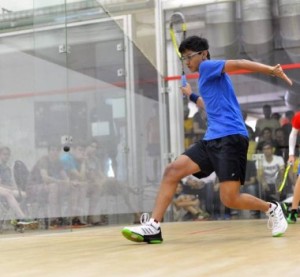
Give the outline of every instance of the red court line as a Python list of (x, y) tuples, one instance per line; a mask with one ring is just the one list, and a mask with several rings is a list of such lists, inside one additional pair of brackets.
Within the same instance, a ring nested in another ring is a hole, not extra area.
[[(74, 87), (70, 87), (61, 89), (57, 89), (46, 91), (29, 92), (25, 92), (6, 94), (1, 94), (0, 92), (0, 101), (3, 100), (16, 99), (32, 97), (41, 97), (55, 95), (63, 95), (63, 97), (68, 97), (68, 94), (75, 93), (83, 93), (90, 92), (95, 93), (99, 92), (100, 89), (109, 89), (114, 87), (125, 88), (126, 88), (126, 82), (120, 82), (122, 81), (118, 82), (110, 83), (105, 83), (102, 85), (93, 85)], [(156, 84), (158, 80), (154, 79), (148, 79), (150, 80), (145, 80), (137, 82), (140, 84)]]
[[(296, 63), (294, 64), (289, 64), (281, 65), (284, 70), (287, 70), (300, 69), (300, 63)], [(238, 71), (234, 71), (228, 74), (232, 75), (247, 74), (255, 73), (254, 72), (247, 70), (236, 70)], [(164, 78), (165, 81), (169, 81), (180, 80), (181, 78), (180, 74), (175, 76), (168, 76)], [(198, 79), (199, 75), (198, 73), (194, 73), (190, 74), (186, 74), (187, 79)]]

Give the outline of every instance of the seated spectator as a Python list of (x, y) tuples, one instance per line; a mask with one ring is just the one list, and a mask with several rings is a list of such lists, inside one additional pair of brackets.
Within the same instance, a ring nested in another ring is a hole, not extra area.
[[(247, 123), (246, 125), (246, 121), (248, 114), (244, 109), (242, 112), (242, 113), (246, 128), (248, 132), (249, 135), (250, 133), (253, 134), (254, 137), (254, 131), (251, 126), (250, 127)], [(254, 138), (255, 140), (255, 137)]]
[(11, 155), (11, 151), (9, 147), (1, 147), (0, 150), (0, 183), (2, 187), (4, 187), (12, 192), (15, 197), (20, 200), (26, 197), (26, 192), (20, 189), (22, 188), (18, 188), (13, 179), (11, 167), (8, 164), (10, 160)]
[(254, 132), (251, 127), (251, 129), (248, 129), (249, 140), (249, 144), (247, 154), (247, 160), (253, 160), (253, 154), (255, 154), (257, 150), (257, 142), (255, 141), (255, 137)]
[(212, 214), (214, 219), (217, 220), (228, 220), (237, 215), (238, 212), (229, 208), (224, 206), (222, 202), (220, 200), (220, 184), (218, 179), (216, 176), (216, 179), (213, 185), (213, 189), (212, 202), (213, 206), (212, 208), (213, 210)]
[(188, 117), (190, 109), (189, 110), (188, 106), (185, 106), (184, 111), (184, 148), (187, 149), (192, 143), (193, 145), (194, 138), (193, 121), (193, 119)]
[(275, 112), (271, 114), (271, 119), (274, 119), (278, 121), (280, 126), (280, 121), (281, 117), (280, 113), (276, 112)]
[[(146, 148), (150, 165), (148, 172), (149, 175), (147, 177), (148, 182), (156, 182), (158, 178), (160, 169), (160, 156), (161, 150), (160, 141), (159, 108), (158, 103), (154, 103), (152, 107), (152, 115), (149, 119), (146, 126), (146, 132), (147, 148)], [(114, 177), (119, 175), (117, 175), (115, 173)], [(102, 157), (105, 158), (105, 155)]]
[(193, 126), (194, 138), (194, 142), (201, 140), (204, 136), (206, 132), (207, 128), (207, 122), (206, 113), (205, 109), (199, 108), (197, 112), (194, 114), (193, 119)]
[(288, 144), (286, 144), (284, 135), (284, 131), (283, 131), (282, 127), (275, 129), (275, 143), (276, 141), (275, 147), (276, 145), (274, 152), (275, 155), (282, 156), (285, 162), (286, 163), (288, 159), (289, 155), (289, 153)]
[(107, 223), (106, 217), (103, 215), (100, 216), (98, 213), (99, 198), (101, 194), (103, 186), (103, 181), (106, 177), (102, 167), (102, 163), (97, 154), (97, 149), (99, 148), (99, 144), (97, 140), (92, 140), (87, 146), (85, 152), (85, 158), (84, 160), (86, 173), (87, 185), (87, 195), (89, 203), (88, 204), (88, 214), (87, 223), (93, 225), (102, 225)]
[(30, 222), (36, 224), (31, 220), (29, 220), (27, 215), (28, 211), (24, 209), (21, 204), (21, 201), (26, 198), (26, 192), (19, 190), (14, 182), (12, 175), (12, 171), (8, 164), (9, 160), (10, 160), (11, 152), (9, 147), (4, 147), (4, 146), (0, 148), (0, 201), (4, 201), (7, 205), (7, 208), (13, 211), (15, 219), (12, 220), (13, 224), (15, 224), (20, 221), (29, 223)]
[(5, 201), (8, 206), (7, 208), (12, 210), (16, 219), (24, 221), (27, 217), (21, 208), (12, 191), (4, 187), (0, 186), (0, 202)]
[(256, 161), (256, 166), (258, 174), (258, 179), (262, 187), (262, 199), (269, 201), (276, 201), (280, 200), (277, 195), (278, 187), (282, 179), (283, 174), (284, 170), (284, 161), (281, 156), (273, 155), (273, 147), (271, 143), (266, 142), (263, 146), (263, 157), (260, 165), (260, 161)]
[(199, 220), (204, 219), (206, 215), (204, 211), (200, 209), (200, 202), (197, 196), (195, 195), (182, 193), (183, 189), (182, 185), (180, 182), (177, 187), (175, 196), (172, 203), (173, 205), (174, 220), (176, 221), (187, 220), (191, 219), (192, 220)]
[(257, 181), (257, 171), (256, 166), (254, 161), (248, 160), (247, 161), (247, 165), (245, 179), (244, 186), (242, 186), (242, 191), (246, 193), (248, 193), (255, 196), (258, 196)]
[(215, 172), (204, 178), (200, 178), (196, 177), (193, 175), (191, 175), (183, 179), (184, 184), (183, 189), (183, 193), (188, 194), (192, 194), (197, 195), (200, 201), (202, 210), (203, 210), (209, 213), (212, 213), (212, 188), (215, 183), (217, 179)]
[(271, 134), (273, 138), (275, 130), (276, 129), (280, 127), (280, 124), (278, 120), (273, 118), (271, 118), (272, 110), (271, 106), (267, 104), (263, 106), (263, 110), (264, 118), (261, 118), (257, 120), (255, 130), (255, 136), (258, 137), (259, 137), (259, 142), (262, 138), (262, 131), (267, 127), (271, 129)]
[(285, 112), (285, 116), (282, 118), (281, 123), (281, 128), (282, 128), (284, 133), (284, 137), (286, 145), (288, 145), (289, 140), (289, 136), (292, 129), (292, 125), (291, 123), (294, 116), (294, 111), (290, 110)]
[[(247, 165), (245, 179), (244, 184), (245, 185), (241, 186), (241, 192), (250, 194), (257, 197), (261, 198), (260, 191), (259, 193), (259, 188), (257, 180), (257, 170), (256, 168), (255, 161), (251, 160), (247, 160)], [(260, 214), (260, 212), (258, 211), (250, 211), (251, 216), (255, 218), (259, 218)]]
[(59, 158), (60, 152), (60, 146), (52, 145), (48, 145), (48, 154), (40, 158), (33, 167), (30, 173), (28, 183), (28, 195), (30, 202), (38, 204), (38, 208), (45, 207), (45, 216), (50, 218), (53, 221), (49, 223), (53, 225), (57, 218), (63, 217), (63, 206), (62, 208), (64, 197), (68, 196), (71, 189), (69, 188), (73, 185), (70, 181), (61, 163)]
[(60, 155), (60, 160), (66, 173), (70, 180), (72, 185), (70, 193), (69, 206), (70, 204), (69, 211), (71, 212), (71, 216), (73, 216), (74, 225), (84, 225), (85, 221), (82, 217), (84, 214), (85, 201), (86, 199), (88, 188), (86, 172), (85, 155), (85, 151), (86, 147), (84, 143), (80, 142), (73, 145), (71, 148), (70, 152), (65, 152)]
[(262, 148), (265, 143), (269, 143), (269, 144), (273, 145), (273, 150), (274, 152), (277, 147), (277, 142), (273, 139), (272, 135), (272, 131), (271, 128), (267, 127), (265, 127), (262, 132), (262, 136), (260, 141), (258, 142), (256, 150), (257, 153), (262, 153)]
[[(105, 177), (102, 179), (98, 181), (101, 183), (101, 191), (100, 196), (103, 200), (109, 196), (115, 196), (115, 197), (114, 201), (118, 201), (118, 196), (120, 196), (123, 201), (128, 208), (128, 209), (134, 216), (134, 224), (138, 223), (139, 225), (140, 223), (140, 218), (141, 212), (140, 214), (134, 204), (135, 202), (131, 201), (131, 196), (137, 196), (137, 192), (128, 185), (127, 183), (121, 182), (116, 178), (114, 177)], [(119, 204), (116, 202), (115, 205)]]

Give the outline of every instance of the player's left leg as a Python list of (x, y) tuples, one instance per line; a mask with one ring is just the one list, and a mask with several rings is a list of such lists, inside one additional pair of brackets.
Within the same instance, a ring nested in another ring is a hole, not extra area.
[(256, 197), (249, 194), (244, 193), (240, 193), (240, 181), (226, 181), (220, 183), (220, 198), (224, 205), (230, 208), (236, 209), (249, 210), (259, 210), (266, 213), (269, 218), (268, 225), (271, 230), (272, 228), (272, 236), (280, 236), (284, 234), (287, 228), (287, 222), (281, 207), (279, 203), (275, 202), (266, 202)]

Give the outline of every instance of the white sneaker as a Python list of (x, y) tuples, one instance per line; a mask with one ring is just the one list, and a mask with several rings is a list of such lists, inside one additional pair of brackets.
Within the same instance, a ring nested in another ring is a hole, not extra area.
[(272, 202), (272, 203), (277, 206), (275, 207), (266, 213), (269, 217), (268, 224), (268, 228), (272, 230), (272, 236), (274, 237), (278, 237), (283, 235), (287, 229), (288, 225), (281, 207), (279, 203), (277, 202)]
[(144, 223), (143, 222), (141, 226), (133, 227), (126, 227), (122, 229), (122, 232), (123, 236), (129, 240), (136, 242), (146, 242), (150, 244), (158, 244), (163, 242), (160, 225), (157, 221), (156, 223), (152, 217), (151, 219)]

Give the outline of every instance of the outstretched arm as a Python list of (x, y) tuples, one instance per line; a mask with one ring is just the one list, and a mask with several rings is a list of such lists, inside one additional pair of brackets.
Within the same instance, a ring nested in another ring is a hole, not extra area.
[(255, 62), (249, 60), (245, 60), (241, 59), (242, 60), (227, 60), (224, 67), (223, 71), (227, 73), (242, 69), (251, 71), (253, 72), (262, 73), (266, 75), (269, 75), (283, 79), (286, 82), (290, 85), (293, 85), (292, 80), (288, 78), (286, 74), (284, 73), (282, 68), (280, 64), (273, 66), (266, 65), (261, 63)]

